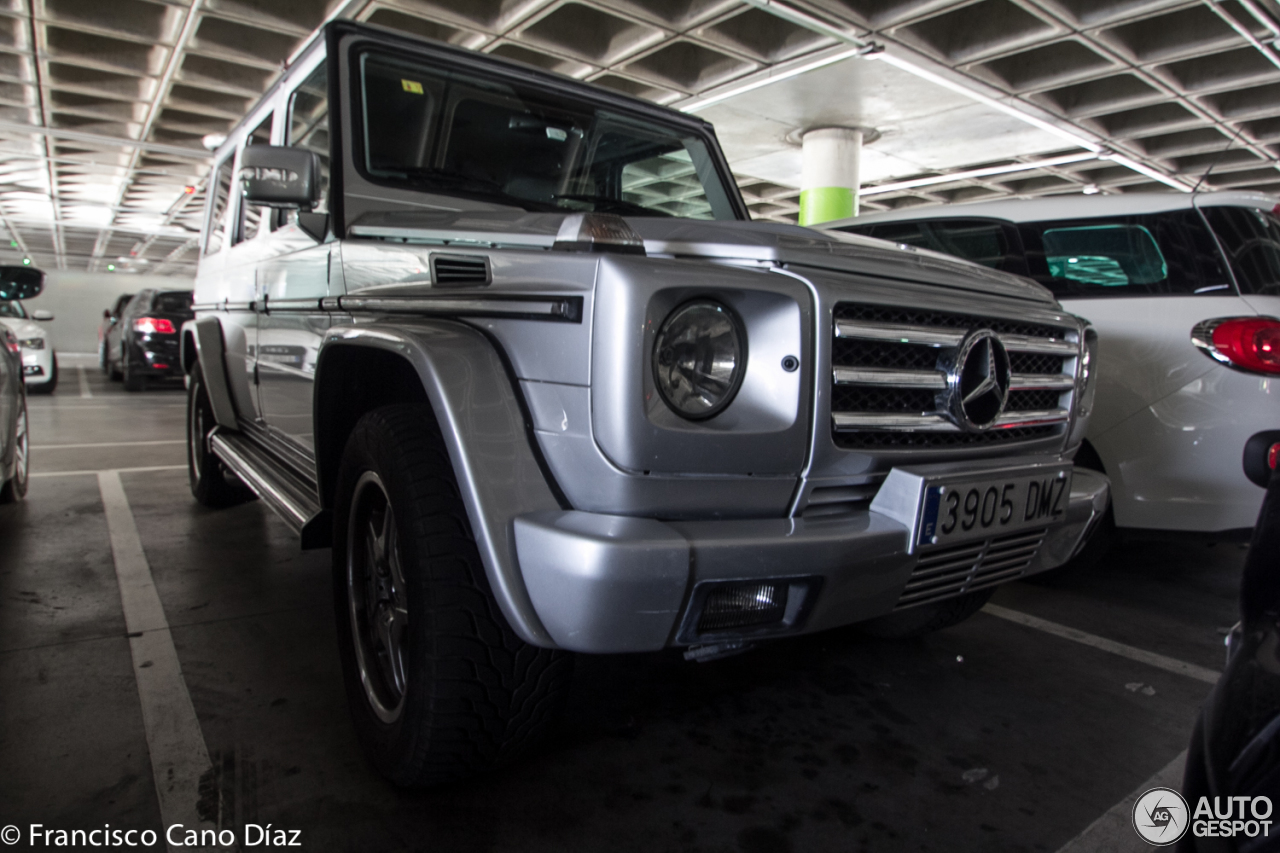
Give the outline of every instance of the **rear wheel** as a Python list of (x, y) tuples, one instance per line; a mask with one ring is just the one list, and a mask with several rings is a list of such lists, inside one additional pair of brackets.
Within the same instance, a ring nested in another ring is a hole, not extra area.
[(23, 399), (19, 410), (15, 440), (14, 474), (0, 489), (0, 504), (14, 502), (22, 499), (27, 491), (29, 479), (29, 440), (28, 417), (25, 399)]
[(131, 368), (131, 363), (127, 349), (122, 348), (121, 359), (123, 380), (125, 390), (129, 392), (137, 392), (145, 390), (146, 386), (146, 377), (139, 374)]
[(550, 730), (567, 690), (572, 668), (571, 655), (526, 644), (511, 630), (493, 597), (469, 525), (444, 444), (429, 406), (399, 405), (377, 409), (361, 418), (346, 445), (338, 476), (334, 517), (333, 565), (335, 606), (348, 698), (358, 736), (376, 768), (397, 785), (414, 786), (437, 784), (469, 776), (518, 757)]
[(208, 438), (216, 423), (199, 366), (195, 365), (192, 370), (188, 390), (187, 421), (187, 440), (189, 479), (192, 493), (201, 505), (213, 508), (223, 508), (254, 499), (254, 493), (243, 485), (209, 450)]
[(930, 604), (922, 605), (867, 621), (858, 626), (864, 633), (881, 638), (902, 639), (918, 637), (959, 624), (975, 614), (992, 596), (994, 587), (971, 592)]

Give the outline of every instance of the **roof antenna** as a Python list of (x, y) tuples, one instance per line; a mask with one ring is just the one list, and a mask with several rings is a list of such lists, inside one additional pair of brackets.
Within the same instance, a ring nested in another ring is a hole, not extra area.
[(1227, 152), (1240, 138), (1244, 131), (1243, 122), (1236, 133), (1228, 143), (1218, 154), (1207, 170), (1204, 172), (1191, 191), (1193, 194), (1199, 190), (1201, 186), (1220, 162)]

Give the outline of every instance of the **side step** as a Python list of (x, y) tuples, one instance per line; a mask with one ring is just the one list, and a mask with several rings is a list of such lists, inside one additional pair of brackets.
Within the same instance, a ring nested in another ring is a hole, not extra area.
[(211, 451), (300, 536), (303, 549), (323, 548), (331, 545), (330, 512), (321, 508), (313, 486), (278, 463), (266, 452), (242, 435), (225, 431), (219, 427), (210, 434), (209, 443)]

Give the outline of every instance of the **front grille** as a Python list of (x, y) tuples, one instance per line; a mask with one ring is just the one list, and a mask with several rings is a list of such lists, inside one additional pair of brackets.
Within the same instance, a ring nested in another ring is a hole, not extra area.
[[(1035, 440), (1060, 435), (1069, 417), (1078, 344), (1074, 327), (925, 310), (842, 303), (835, 306), (832, 351), (832, 426), (835, 445), (846, 449), (975, 446)], [(1009, 355), (1012, 385), (1003, 411), (990, 429), (977, 432), (963, 432), (946, 409), (948, 393), (947, 366), (969, 332), (987, 328), (998, 336)]]
[(944, 599), (1011, 580), (1021, 576), (1037, 553), (1047, 532), (1047, 528), (1037, 528), (1003, 536), (945, 547), (923, 553), (903, 590), (895, 609), (901, 609)]

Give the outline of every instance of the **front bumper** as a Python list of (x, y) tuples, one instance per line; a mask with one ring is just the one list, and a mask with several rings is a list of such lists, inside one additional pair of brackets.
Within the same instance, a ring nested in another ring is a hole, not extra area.
[[(675, 645), (814, 632), (870, 619), (894, 611), (921, 558), (908, 552), (911, 531), (901, 523), (868, 508), (837, 517), (704, 521), (665, 521), (573, 511), (544, 511), (514, 519), (517, 558), (533, 605), (557, 646), (574, 651), (604, 653), (652, 651)], [(688, 631), (700, 596), (694, 594), (701, 583), (720, 581), (775, 580), (801, 578), (809, 590), (803, 618), (776, 627), (693, 637)], [(1107, 507), (1110, 486), (1106, 476), (1076, 467), (1065, 520), (1049, 528), (1018, 578), (1048, 570), (1065, 563), (1082, 545)], [(977, 562), (968, 582), (939, 594), (941, 598), (991, 584), (982, 582), (981, 562)]]
[(38, 350), (22, 348), (22, 366), (25, 383), (29, 386), (46, 384), (53, 379), (54, 350), (46, 343), (45, 347)]

